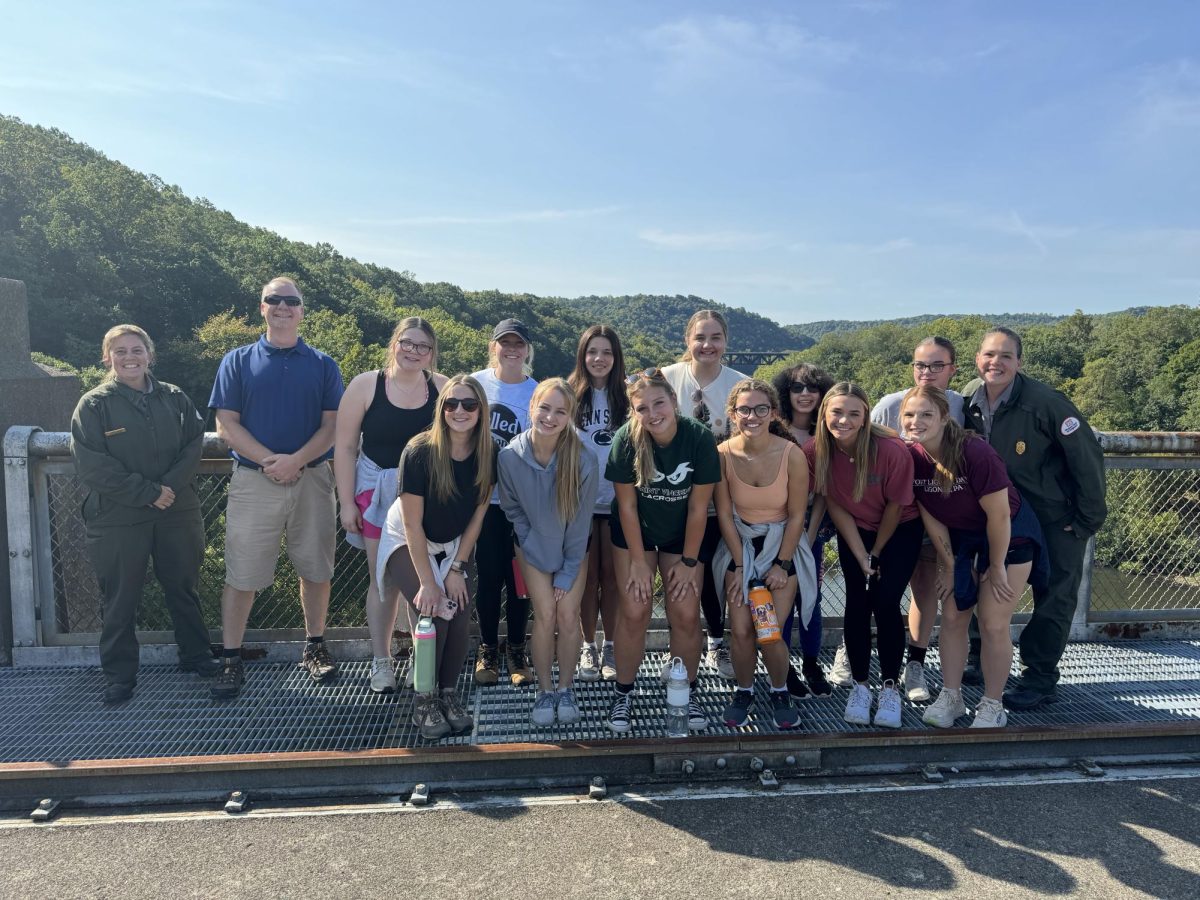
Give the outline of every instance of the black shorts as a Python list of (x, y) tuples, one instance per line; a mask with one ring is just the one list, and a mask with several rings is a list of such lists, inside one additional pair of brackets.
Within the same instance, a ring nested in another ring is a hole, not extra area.
[[(648, 552), (659, 552), (683, 556), (683, 539), (681, 538), (676, 542), (654, 545), (647, 541), (643, 533), (643, 549)], [(619, 515), (614, 514), (609, 517), (609, 526), (614, 547), (625, 550), (629, 549), (623, 531)]]
[[(752, 538), (751, 543), (755, 557), (762, 551), (766, 539), (766, 535), (760, 535)], [(736, 571), (736, 566), (741, 565), (741, 561), (738, 559), (731, 558), (726, 571), (731, 574)]]
[(1005, 566), (1019, 565), (1033, 562), (1037, 554), (1037, 544), (1031, 540), (1025, 540), (1018, 543), (1011, 543), (1005, 558)]
[(593, 523), (589, 535), (587, 547), (587, 551), (590, 552), (592, 548), (594, 538), (598, 528), (607, 527), (610, 514), (606, 513), (595, 513), (593, 516)]

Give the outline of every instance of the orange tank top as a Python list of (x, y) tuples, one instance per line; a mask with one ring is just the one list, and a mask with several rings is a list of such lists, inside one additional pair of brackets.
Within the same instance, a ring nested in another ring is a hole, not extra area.
[(787, 520), (788, 480), (787, 464), (790, 447), (784, 450), (777, 475), (771, 484), (763, 486), (755, 486), (746, 483), (738, 477), (732, 458), (728, 460), (728, 488), (735, 511), (741, 520), (749, 524), (775, 523)]

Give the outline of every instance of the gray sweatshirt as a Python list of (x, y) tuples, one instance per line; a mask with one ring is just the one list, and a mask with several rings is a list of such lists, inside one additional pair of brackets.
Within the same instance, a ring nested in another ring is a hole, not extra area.
[(557, 509), (555, 488), (557, 453), (544, 468), (535, 458), (530, 430), (517, 435), (499, 454), (498, 471), (499, 504), (514, 527), (518, 544), (527, 561), (538, 570), (552, 575), (553, 587), (569, 590), (574, 583), (586, 551), (599, 480), (598, 466), (594, 455), (584, 448), (580, 455), (582, 478), (578, 510), (572, 522), (563, 524)]

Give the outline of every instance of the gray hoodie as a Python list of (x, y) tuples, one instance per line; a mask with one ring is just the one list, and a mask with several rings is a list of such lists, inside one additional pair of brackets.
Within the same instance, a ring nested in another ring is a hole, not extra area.
[(518, 544), (527, 561), (538, 570), (551, 574), (554, 587), (569, 590), (573, 585), (586, 552), (599, 477), (595, 456), (584, 448), (580, 455), (582, 477), (578, 510), (573, 521), (564, 525), (559, 516), (555, 496), (557, 453), (545, 468), (535, 459), (531, 431), (527, 430), (518, 435), (500, 451), (498, 459), (498, 489), (500, 506), (513, 525)]

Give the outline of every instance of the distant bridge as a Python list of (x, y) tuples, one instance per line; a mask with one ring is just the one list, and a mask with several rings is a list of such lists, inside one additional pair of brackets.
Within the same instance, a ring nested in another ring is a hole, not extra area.
[(782, 361), (797, 350), (782, 350), (775, 351), (739, 352), (727, 351), (725, 355), (725, 364), (736, 370), (750, 375), (761, 365)]

